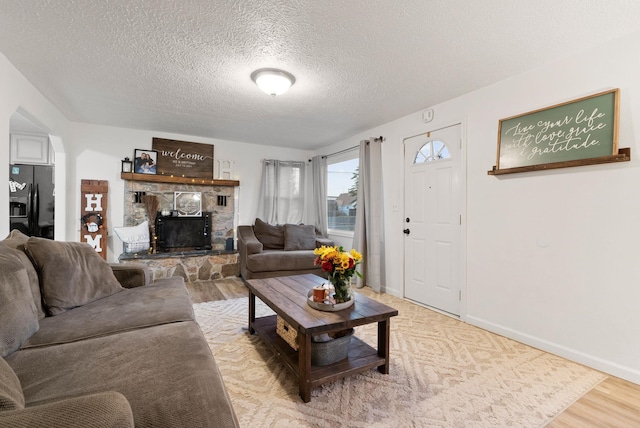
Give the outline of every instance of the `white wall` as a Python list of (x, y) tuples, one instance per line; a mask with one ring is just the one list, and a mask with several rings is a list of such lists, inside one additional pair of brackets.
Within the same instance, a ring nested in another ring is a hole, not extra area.
[[(387, 139), (383, 146), (385, 209), (386, 288), (388, 292), (403, 295), (403, 214), (390, 210), (393, 203), (403, 207), (403, 138), (459, 122), (463, 123), (467, 164), (466, 177), (467, 193), (464, 230), (466, 238), (463, 320), (640, 384), (640, 178), (640, 152), (637, 142), (640, 129), (640, 33), (589, 51), (435, 106), (435, 120), (428, 125), (421, 122), (421, 111), (362, 133), (322, 150), (321, 154), (334, 152), (371, 136), (384, 135)], [(621, 89), (619, 146), (631, 148), (631, 162), (516, 174), (497, 177), (486, 175), (495, 163), (497, 126), (500, 119), (615, 87)]]
[[(66, 165), (65, 146), (69, 122), (41, 93), (37, 91), (13, 65), (8, 61), (4, 55), (0, 54), (0, 106), (0, 157), (3, 161), (5, 167), (0, 168), (0, 182), (7, 183), (9, 178), (10, 117), (20, 108), (22, 113), (30, 118), (37, 120), (37, 124), (50, 134), (52, 145), (55, 151), (56, 181), (55, 228), (56, 239), (62, 239), (65, 234), (64, 226), (65, 210), (65, 196)], [(9, 201), (9, 189), (7, 184), (0, 186), (0, 206), (6, 209), (0, 209), (0, 240), (9, 234), (9, 212), (7, 208)]]
[[(151, 149), (153, 137), (173, 139), (214, 145), (215, 166), (217, 175), (217, 159), (230, 160), (235, 161), (234, 178), (240, 181), (239, 194), (239, 224), (253, 224), (257, 213), (262, 170), (262, 160), (268, 158), (285, 160), (308, 161), (311, 152), (286, 148), (278, 148), (237, 142), (190, 136), (87, 124), (73, 123), (71, 142), (68, 146), (68, 156), (70, 165), (67, 190), (69, 195), (67, 207), (69, 213), (78, 213), (67, 217), (67, 240), (78, 241), (80, 234), (80, 183), (82, 179), (109, 180), (109, 199), (108, 216), (110, 229), (123, 225), (124, 215), (124, 183), (120, 176), (120, 161), (126, 156), (132, 158), (134, 149)], [(115, 261), (122, 251), (122, 242), (111, 232), (108, 238), (108, 260)]]

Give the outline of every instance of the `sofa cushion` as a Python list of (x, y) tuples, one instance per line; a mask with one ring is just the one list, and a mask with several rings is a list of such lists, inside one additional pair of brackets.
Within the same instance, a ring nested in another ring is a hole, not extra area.
[(314, 263), (316, 257), (312, 250), (285, 251), (271, 250), (266, 250), (258, 254), (249, 255), (247, 258), (247, 269), (253, 272), (284, 271), (304, 270), (317, 268)]
[(29, 238), (29, 237), (15, 228), (3, 242), (10, 247), (19, 251), (20, 258), (27, 272), (32, 293), (35, 305), (38, 312), (38, 319), (43, 319), (46, 315), (42, 303), (38, 274), (31, 261), (25, 251), (25, 245)]
[(258, 218), (256, 218), (254, 229), (254, 233), (257, 239), (262, 243), (265, 250), (269, 249), (280, 250), (284, 249), (284, 226), (280, 225), (271, 225)]
[(32, 335), (38, 330), (38, 316), (31, 291), (27, 272), (20, 258), (19, 251), (11, 248), (4, 243), (0, 243), (0, 356), (4, 357), (15, 351)]
[(194, 319), (192, 303), (182, 277), (172, 277), (156, 281), (151, 285), (127, 289), (115, 294), (74, 309), (54, 317), (48, 317), (40, 321), (40, 330), (22, 345), (22, 349), (66, 343), (113, 334), (125, 331), (157, 325)]
[(14, 372), (4, 359), (0, 358), (0, 412), (10, 410), (19, 410), (24, 408), (25, 402), (20, 383), (18, 378)]
[(27, 406), (46, 400), (58, 399), (62, 396), (76, 396), (114, 390), (125, 396), (132, 409), (136, 427), (232, 427), (237, 425), (233, 409), (218, 368), (205, 339), (195, 321), (187, 321), (168, 324), (54, 346), (25, 349), (11, 355), (7, 360), (20, 380)]
[(107, 392), (68, 398), (51, 402), (40, 403), (22, 410), (0, 412), (0, 426), (4, 427), (23, 428), (41, 427), (52, 428), (121, 428), (134, 427), (134, 422), (132, 412), (128, 402), (122, 394), (112, 391)]
[(39, 272), (44, 305), (51, 315), (57, 315), (74, 308), (108, 296), (123, 290), (112, 272), (108, 263), (100, 257), (90, 245), (80, 242), (59, 242), (41, 238), (30, 237), (25, 245), (26, 251)]
[(303, 250), (311, 250), (315, 249), (316, 243), (315, 227), (312, 225), (302, 225), (286, 224), (284, 227), (284, 234), (285, 240), (284, 251)]

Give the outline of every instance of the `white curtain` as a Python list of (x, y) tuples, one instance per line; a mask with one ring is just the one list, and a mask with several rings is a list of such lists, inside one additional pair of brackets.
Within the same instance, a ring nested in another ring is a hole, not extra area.
[(283, 161), (269, 159), (263, 161), (263, 173), (261, 193), (262, 196), (257, 213), (261, 213), (261, 219), (270, 224), (283, 224), (288, 223), (297, 224), (302, 222), (304, 214), (304, 194), (305, 162)]
[(327, 162), (325, 156), (316, 156), (312, 158), (312, 183), (313, 187), (312, 198), (314, 221), (315, 226), (320, 230), (323, 236), (327, 236), (328, 230), (327, 207)]
[(369, 286), (375, 291), (380, 292), (382, 287), (382, 279), (384, 270), (383, 261), (383, 203), (381, 151), (382, 137), (377, 139), (373, 138), (360, 142), (359, 161), (359, 175), (356, 216), (353, 248), (362, 253), (364, 262), (360, 265), (364, 280), (357, 278), (357, 287)]

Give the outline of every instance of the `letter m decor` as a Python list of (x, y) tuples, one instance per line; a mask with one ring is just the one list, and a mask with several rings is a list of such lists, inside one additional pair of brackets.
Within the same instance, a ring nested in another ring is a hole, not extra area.
[(80, 241), (89, 243), (101, 257), (106, 260), (107, 256), (107, 236), (108, 232), (107, 225), (108, 181), (104, 180), (81, 180), (81, 220)]

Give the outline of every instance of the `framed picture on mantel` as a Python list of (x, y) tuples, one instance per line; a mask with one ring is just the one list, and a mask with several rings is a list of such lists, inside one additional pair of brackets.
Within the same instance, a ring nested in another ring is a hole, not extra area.
[(197, 143), (158, 138), (153, 138), (152, 143), (152, 149), (158, 152), (156, 174), (163, 175), (192, 178), (213, 179), (214, 151), (214, 146), (209, 144)]
[(134, 172), (142, 174), (157, 174), (157, 152), (152, 150), (134, 149)]

